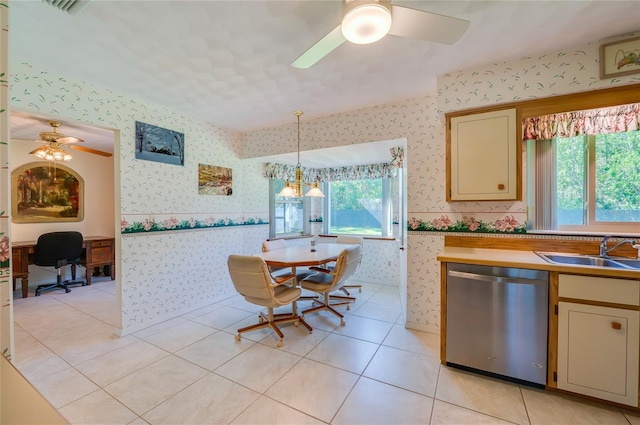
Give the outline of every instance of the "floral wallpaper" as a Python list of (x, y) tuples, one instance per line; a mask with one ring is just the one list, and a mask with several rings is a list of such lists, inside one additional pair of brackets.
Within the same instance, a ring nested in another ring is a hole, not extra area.
[[(121, 267), (116, 267), (118, 287), (121, 293), (121, 323), (117, 332), (125, 334), (167, 319), (229, 294), (233, 287), (226, 272), (226, 258), (231, 253), (253, 253), (268, 236), (268, 181), (261, 177), (262, 165), (238, 159), (241, 139), (239, 135), (110, 90), (67, 78), (52, 71), (35, 67), (27, 63), (11, 63), (11, 107), (19, 110), (49, 115), (115, 130), (116, 184), (120, 207), (114, 226), (115, 236), (119, 239)], [(183, 167), (135, 159), (135, 121), (142, 121), (185, 133), (185, 162)], [(198, 162), (214, 163), (234, 170), (234, 192), (232, 196), (214, 198), (197, 194)]]
[[(134, 99), (20, 63), (12, 64), (11, 107), (29, 111), (37, 111), (118, 130), (120, 170), (117, 183), (121, 193), (121, 252), (122, 334), (133, 331), (229, 294), (230, 284), (224, 273), (226, 256), (231, 252), (251, 253), (269, 235), (266, 225), (195, 227), (186, 231), (165, 230), (152, 232), (152, 228), (207, 221), (207, 217), (232, 221), (268, 217), (267, 183), (261, 165), (239, 160), (296, 151), (295, 125), (287, 125), (250, 132), (242, 135), (232, 133)], [(408, 232), (407, 249), (401, 252), (396, 241), (366, 241), (364, 254), (374, 262), (362, 267), (363, 277), (396, 284), (398, 273), (387, 266), (399, 263), (405, 253), (407, 263), (406, 326), (439, 333), (440, 267), (436, 259), (447, 231), (468, 228), (471, 235), (480, 230), (517, 233), (526, 220), (526, 207), (523, 202), (445, 202), (445, 112), (639, 82), (640, 77), (632, 75), (602, 80), (598, 78), (598, 45), (590, 44), (578, 49), (555, 52), (442, 75), (437, 79), (437, 91), (402, 101), (329, 116), (304, 123), (301, 129), (302, 150), (398, 139), (404, 153), (403, 162), (408, 174), (408, 196), (407, 228), (417, 227)], [(135, 160), (132, 145), (136, 119), (185, 133), (185, 167), (180, 167)], [(234, 195), (213, 201), (208, 197), (198, 197), (193, 185), (197, 178), (196, 151), (200, 162), (216, 164), (234, 169)], [(128, 233), (127, 228), (143, 230)]]
[[(444, 113), (538, 97), (545, 97), (639, 82), (640, 76), (635, 75), (599, 80), (598, 44), (589, 44), (578, 49), (553, 52), (537, 57), (525, 57), (508, 62), (495, 63), (473, 69), (438, 76), (436, 92), (399, 102), (333, 115), (307, 122), (301, 128), (302, 149), (306, 150), (395, 139), (405, 139), (404, 160), (408, 172), (407, 251), (407, 297), (406, 314), (408, 327), (439, 333), (440, 270), (436, 257), (443, 246), (445, 233), (453, 231), (467, 232), (470, 236), (487, 232), (506, 236), (524, 234), (526, 219), (526, 206), (524, 202), (461, 202), (447, 203), (445, 193), (446, 178)], [(280, 152), (295, 151), (295, 126), (285, 125), (243, 134), (243, 158), (252, 158)], [(388, 251), (391, 259), (398, 253)]]
[(137, 233), (165, 231), (172, 230), (183, 230), (209, 228), (220, 227), (268, 224), (268, 217), (245, 217), (243, 216), (236, 220), (228, 217), (218, 218), (212, 215), (202, 219), (191, 217), (187, 219), (180, 219), (172, 215), (163, 219), (153, 216), (145, 218), (139, 221), (128, 222), (124, 216), (121, 220), (121, 227), (120, 229), (123, 234), (128, 233)]
[[(115, 170), (116, 182), (120, 195), (120, 210), (117, 216), (116, 239), (120, 238), (121, 267), (116, 268), (121, 299), (121, 325), (117, 332), (127, 334), (228, 295), (233, 287), (226, 271), (226, 259), (230, 253), (252, 254), (258, 251), (262, 241), (268, 238), (268, 179), (263, 177), (263, 165), (252, 161), (242, 161), (239, 157), (243, 143), (242, 136), (115, 92), (79, 81), (74, 81), (49, 70), (37, 68), (27, 63), (12, 63), (11, 107), (24, 111), (47, 114), (116, 130), (115, 154), (119, 162), (119, 170)], [(142, 121), (185, 133), (185, 163), (183, 167), (134, 159), (135, 121)], [(234, 190), (232, 196), (211, 198), (197, 194), (198, 163), (211, 163), (234, 169)], [(376, 282), (397, 283), (397, 271), (374, 262), (376, 266), (363, 270), (361, 278)], [(370, 255), (387, 255), (385, 249), (370, 248)]]
[[(244, 233), (242, 227), (224, 227), (213, 230), (208, 229), (185, 232), (164, 232), (127, 235), (122, 235), (122, 243), (126, 248), (129, 255), (123, 255), (121, 261), (122, 275), (136, 277), (135, 285), (126, 285), (122, 291), (122, 333), (128, 333), (177, 315), (186, 310), (209, 304), (217, 300), (231, 296), (236, 293), (227, 275), (221, 271), (228, 269), (226, 263), (229, 253), (245, 253), (243, 246)], [(256, 233), (253, 237), (261, 237)]]
[[(7, 190), (2, 189), (0, 193), (0, 296), (1, 300), (0, 321), (0, 350), (5, 357), (11, 358), (13, 351), (13, 318), (12, 281), (10, 265), (10, 254), (9, 237), (10, 233), (9, 210), (10, 201)], [(8, 144), (10, 139), (9, 130), (9, 102), (8, 79), (9, 72), (8, 59), (8, 42), (9, 32), (8, 17), (9, 11), (8, 2), (0, 0), (0, 183), (4, 189), (9, 187), (8, 158)]]
[(447, 215), (443, 215), (435, 219), (426, 221), (413, 217), (408, 220), (408, 230), (417, 231), (438, 231), (461, 232), (494, 233), (526, 233), (526, 223), (520, 223), (511, 215), (491, 222), (487, 222), (472, 216), (463, 216), (461, 220), (452, 221)]
[(637, 74), (604, 79), (599, 79), (599, 43), (593, 42), (576, 48), (552, 52), (536, 57), (527, 56), (508, 62), (499, 62), (474, 69), (444, 74), (438, 77), (438, 105), (441, 113), (509, 102), (587, 91), (640, 82), (640, 75)]
[[(353, 279), (360, 281), (377, 283), (386, 285), (397, 286), (399, 281), (400, 267), (398, 261), (390, 261), (391, 258), (397, 257), (398, 247), (396, 241), (383, 241), (364, 239), (362, 249), (363, 257), (362, 262), (357, 272), (354, 274)], [(335, 238), (325, 238), (319, 237), (317, 243), (335, 243)], [(307, 244), (306, 239), (303, 243)]]

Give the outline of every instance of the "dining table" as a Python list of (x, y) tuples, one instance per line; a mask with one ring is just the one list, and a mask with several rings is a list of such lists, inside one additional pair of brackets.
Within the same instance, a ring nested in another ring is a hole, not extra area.
[[(342, 251), (354, 245), (346, 244), (327, 243), (309, 245), (294, 245), (257, 254), (256, 255), (262, 258), (269, 267), (278, 267), (291, 268), (291, 275), (296, 276), (296, 267), (309, 266), (320, 266), (327, 263), (336, 261)], [(315, 295), (302, 297), (299, 299), (308, 299), (312, 300), (318, 298)], [(308, 324), (304, 326), (311, 330)]]
[(291, 267), (291, 274), (296, 275), (296, 267), (303, 267), (320, 266), (337, 260), (341, 252), (350, 246), (349, 244), (321, 243), (313, 246), (305, 245), (292, 245), (285, 248), (275, 249), (271, 251), (263, 252), (256, 255), (262, 258), (267, 265), (271, 267)]
[(291, 267), (293, 275), (296, 273), (296, 267), (305, 266), (318, 266), (335, 261), (343, 250), (352, 245), (346, 244), (322, 243), (314, 246), (302, 245), (294, 245), (283, 248), (260, 253), (256, 255), (261, 257), (267, 265), (274, 267)]

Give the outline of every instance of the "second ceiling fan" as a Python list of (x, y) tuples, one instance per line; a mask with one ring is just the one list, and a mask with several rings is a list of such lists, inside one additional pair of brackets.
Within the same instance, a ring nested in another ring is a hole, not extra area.
[(56, 132), (62, 123), (53, 120), (48, 122), (52, 128), (51, 131), (47, 131), (39, 133), (39, 139), (35, 141), (43, 144), (29, 153), (50, 161), (58, 160), (69, 161), (72, 157), (63, 149), (63, 145), (76, 150), (98, 155), (108, 157), (112, 157), (111, 153), (102, 151), (76, 144), (84, 142), (84, 140)]
[(470, 23), (465, 20), (391, 4), (390, 0), (346, 0), (343, 4), (343, 15), (342, 22), (335, 28), (298, 57), (291, 65), (296, 68), (306, 69), (310, 67), (346, 41), (358, 44), (368, 44), (379, 40), (388, 34), (446, 44), (453, 44), (464, 34)]

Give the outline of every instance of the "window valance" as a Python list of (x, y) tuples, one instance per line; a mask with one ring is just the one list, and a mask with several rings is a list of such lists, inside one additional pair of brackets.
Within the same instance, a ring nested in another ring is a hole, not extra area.
[[(395, 147), (390, 149), (391, 153), (391, 161), (388, 163), (383, 163), (353, 166), (347, 167), (325, 168), (302, 168), (303, 174), (303, 180), (307, 182), (319, 182), (372, 179), (387, 178), (395, 177), (397, 173), (397, 169), (403, 167), (404, 150), (400, 147)], [(296, 166), (292, 165), (275, 163), (270, 163), (265, 165), (265, 171), (264, 176), (268, 178), (275, 178), (285, 180), (294, 180)]]
[(640, 126), (640, 103), (631, 104), (612, 107), (554, 114), (523, 119), (522, 124), (523, 140), (547, 140), (557, 137), (571, 137), (579, 135), (587, 135), (604, 134), (638, 130)]

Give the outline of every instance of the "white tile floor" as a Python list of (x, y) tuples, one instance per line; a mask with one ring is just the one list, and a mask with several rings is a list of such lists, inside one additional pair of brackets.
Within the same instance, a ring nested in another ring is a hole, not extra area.
[(234, 340), (235, 329), (256, 322), (258, 308), (236, 296), (122, 338), (113, 336), (115, 309), (115, 283), (99, 278), (89, 287), (74, 287), (71, 293), (56, 291), (25, 299), (15, 299), (15, 365), (71, 424), (509, 424), (640, 424), (640, 414), (602, 404), (512, 384), (442, 366), (439, 362), (439, 336), (403, 328), (397, 288), (364, 283), (363, 292), (352, 291), (358, 300), (348, 311), (342, 306), (347, 326), (340, 327), (338, 318), (325, 312), (311, 314), (306, 318), (314, 330), (312, 334), (290, 324), (284, 326), (285, 346), (276, 349), (277, 340), (270, 331), (262, 330), (245, 334), (239, 343)]

